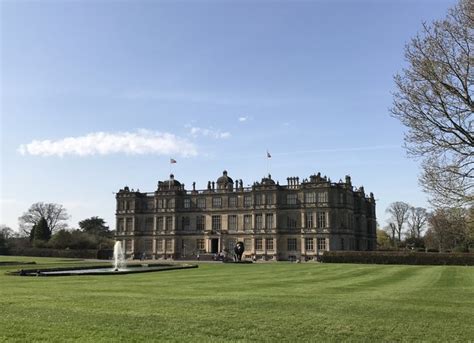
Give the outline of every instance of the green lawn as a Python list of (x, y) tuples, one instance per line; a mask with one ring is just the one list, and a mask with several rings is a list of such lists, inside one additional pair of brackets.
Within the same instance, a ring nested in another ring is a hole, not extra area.
[[(91, 341), (127, 342), (164, 341), (269, 341), (273, 342), (324, 341), (474, 341), (474, 267), (353, 265), (345, 264), (302, 264), (276, 263), (245, 265), (215, 264), (201, 264), (198, 269), (141, 274), (110, 276), (44, 277), (17, 277), (5, 275), (5, 271), (21, 268), (17, 266), (0, 266), (0, 341)], [(79, 263), (55, 259), (0, 256), (0, 261), (18, 260), (39, 262), (41, 266)]]

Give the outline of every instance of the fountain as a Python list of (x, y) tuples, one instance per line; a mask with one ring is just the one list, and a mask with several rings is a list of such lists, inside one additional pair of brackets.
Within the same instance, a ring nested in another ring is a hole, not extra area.
[(114, 267), (114, 271), (117, 271), (122, 270), (126, 268), (126, 262), (125, 255), (123, 251), (121, 242), (120, 241), (116, 241), (114, 247), (113, 255)]
[(11, 275), (28, 276), (67, 276), (90, 275), (107, 275), (128, 274), (165, 271), (183, 269), (197, 268), (197, 265), (185, 264), (170, 264), (157, 263), (143, 264), (131, 263), (127, 266), (124, 252), (120, 241), (116, 241), (114, 246), (113, 255), (113, 268), (110, 268), (110, 265), (77, 266), (39, 269), (23, 269), (7, 273)]

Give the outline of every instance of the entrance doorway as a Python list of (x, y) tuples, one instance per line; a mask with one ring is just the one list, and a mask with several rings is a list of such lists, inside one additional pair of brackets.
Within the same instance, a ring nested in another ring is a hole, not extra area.
[(218, 253), (219, 239), (211, 239), (211, 253)]

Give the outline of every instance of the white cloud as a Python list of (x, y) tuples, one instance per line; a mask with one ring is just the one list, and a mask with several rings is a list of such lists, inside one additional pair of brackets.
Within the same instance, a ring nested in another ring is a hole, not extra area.
[(248, 117), (246, 116), (241, 116), (243, 117), (239, 117), (238, 120), (240, 122), (244, 122), (248, 120)]
[(190, 130), (190, 134), (194, 137), (202, 136), (209, 137), (216, 139), (225, 139), (230, 137), (232, 135), (228, 132), (223, 132), (219, 130), (209, 129), (197, 127), (191, 127)]
[(78, 156), (105, 155), (117, 153), (123, 153), (133, 155), (142, 155), (146, 154), (167, 155), (192, 156), (197, 155), (197, 149), (194, 144), (183, 138), (178, 137), (173, 134), (141, 129), (134, 132), (118, 132), (114, 133), (100, 132), (89, 133), (87, 135), (75, 137), (68, 137), (54, 141), (50, 140), (35, 140), (27, 144), (21, 144), (18, 150), (22, 155), (51, 156), (78, 155)]

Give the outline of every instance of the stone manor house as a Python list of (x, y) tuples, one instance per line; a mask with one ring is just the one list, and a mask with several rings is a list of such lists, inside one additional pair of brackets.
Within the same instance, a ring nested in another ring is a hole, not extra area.
[(235, 244), (239, 241), (244, 242), (245, 248), (244, 257), (259, 260), (312, 260), (326, 250), (373, 250), (376, 246), (376, 207), (373, 193), (366, 197), (363, 187), (353, 188), (350, 176), (346, 176), (344, 181), (334, 182), (319, 173), (301, 181), (298, 177), (287, 177), (287, 185), (281, 185), (268, 175), (250, 187), (243, 187), (242, 179), (234, 181), (225, 171), (216, 181), (208, 182), (207, 189), (197, 191), (195, 181), (190, 191), (171, 174), (169, 180), (159, 181), (156, 191), (149, 193), (131, 190), (127, 186), (116, 194), (116, 239), (121, 241), (128, 257), (143, 257), (155, 259), (194, 259), (199, 255), (233, 252)]

